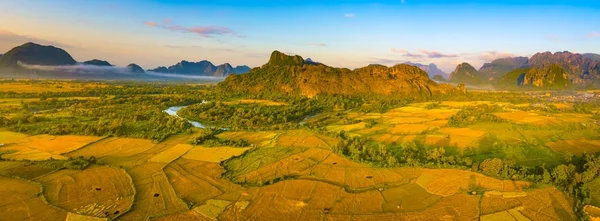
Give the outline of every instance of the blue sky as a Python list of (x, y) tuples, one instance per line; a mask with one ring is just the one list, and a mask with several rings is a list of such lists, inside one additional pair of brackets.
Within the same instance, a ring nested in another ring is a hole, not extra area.
[(273, 1), (263, 0), (255, 1), (181, 0), (177, 1), (157, 0), (45, 0), (22, 0), (18, 1), (0, 1), (0, 54), (25, 41), (33, 41), (61, 46), (80, 61), (97, 58), (119, 65), (136, 63), (147, 69), (176, 63), (181, 60), (197, 61), (206, 59), (218, 64), (226, 62), (236, 65), (259, 66), (266, 62), (272, 50), (301, 55), (333, 66), (354, 68), (376, 63), (391, 65), (407, 61), (436, 64), (449, 73), (458, 63), (469, 62), (477, 68), (492, 59), (509, 56), (529, 56), (542, 51), (569, 51), (581, 53), (600, 53), (600, 1), (488, 1), (397, 0), (391, 1), (336, 0)]

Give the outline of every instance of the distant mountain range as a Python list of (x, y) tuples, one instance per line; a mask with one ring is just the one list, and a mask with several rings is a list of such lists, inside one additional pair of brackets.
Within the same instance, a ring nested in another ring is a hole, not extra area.
[(184, 60), (176, 64), (168, 67), (162, 66), (154, 69), (148, 70), (160, 73), (178, 74), (189, 75), (210, 76), (221, 77), (225, 77), (231, 74), (242, 74), (250, 71), (250, 67), (246, 66), (238, 66), (234, 68), (228, 63), (222, 64), (218, 66), (213, 65), (210, 61), (205, 60), (197, 62), (189, 62)]
[(244, 73), (249, 71), (251, 67), (245, 66), (239, 66), (234, 68), (227, 63), (217, 66), (207, 61), (195, 62), (197, 63), (183, 61), (176, 65), (165, 68), (164, 67), (153, 70), (146, 71), (137, 64), (130, 64), (125, 67), (117, 67), (104, 60), (95, 59), (78, 63), (69, 53), (62, 49), (51, 46), (44, 46), (30, 42), (14, 48), (9, 51), (0, 57), (0, 75), (7, 75), (7, 73), (12, 77), (31, 77), (91, 79), (138, 79), (142, 80), (182, 78), (187, 79), (199, 79), (210, 76), (221, 77), (236, 73)]
[(461, 91), (448, 84), (438, 84), (431, 80), (426, 72), (413, 65), (401, 64), (390, 67), (379, 65), (371, 65), (353, 70), (345, 68), (336, 68), (311, 61), (307, 61), (298, 55), (290, 56), (275, 50), (271, 55), (269, 61), (261, 67), (252, 69), (249, 73), (238, 75), (231, 75), (217, 86), (218, 90), (229, 93), (247, 94), (249, 93), (258, 94), (262, 93), (272, 95), (280, 94), (313, 97), (321, 94), (338, 95), (376, 94), (390, 96), (414, 95), (419, 96), (430, 96), (436, 94), (449, 93)]
[(428, 65), (421, 64), (419, 63), (405, 62), (404, 64), (412, 65), (415, 66), (428, 73), (428, 76), (433, 79), (436, 75), (443, 77), (443, 79), (447, 79), (449, 76), (448, 74), (441, 70), (434, 64), (432, 63)]
[(65, 50), (51, 46), (44, 46), (30, 42), (14, 48), (0, 56), (0, 75), (12, 77), (44, 78), (99, 79), (120, 79), (159, 80), (180, 78), (185, 79), (203, 79), (207, 77), (228, 77), (222, 85), (227, 85), (234, 91), (245, 93), (268, 91), (287, 94), (298, 94), (308, 96), (315, 96), (319, 94), (336, 94), (369, 93), (390, 95), (395, 94), (415, 94), (430, 95), (453, 90), (446, 85), (434, 83), (433, 78), (438, 82), (448, 81), (452, 83), (479, 86), (489, 86), (501, 89), (538, 88), (543, 89), (600, 88), (600, 54), (580, 54), (568, 52), (548, 52), (538, 53), (529, 58), (525, 57), (511, 57), (498, 59), (483, 65), (478, 71), (468, 63), (462, 63), (449, 75), (438, 69), (435, 64), (426, 65), (409, 62), (391, 67), (379, 65), (371, 65), (353, 70), (342, 68), (334, 68), (309, 59), (304, 60), (301, 56), (289, 56), (277, 51), (272, 53), (269, 62), (261, 67), (252, 69), (247, 66), (234, 67), (227, 63), (216, 66), (209, 61), (189, 62), (184, 60), (172, 66), (145, 70), (137, 64), (131, 64), (125, 67), (117, 67), (107, 61), (95, 59), (79, 63)]
[(530, 58), (524, 57), (513, 57), (498, 59), (483, 65), (479, 70), (475, 70), (472, 66), (465, 63), (458, 65), (456, 69), (450, 76), (450, 82), (457, 83), (463, 83), (469, 85), (489, 85), (498, 88), (517, 88), (522, 87), (546, 89), (560, 89), (600, 87), (600, 55), (596, 54), (578, 54), (565, 51), (553, 53), (549, 52), (537, 53)]

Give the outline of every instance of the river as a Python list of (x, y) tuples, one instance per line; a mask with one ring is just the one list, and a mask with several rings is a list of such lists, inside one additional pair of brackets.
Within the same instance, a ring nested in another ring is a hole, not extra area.
[[(163, 111), (164, 112), (172, 116), (183, 119), (187, 120), (187, 119), (180, 117), (177, 113), (178, 111), (187, 106), (172, 106), (174, 107), (169, 107), (169, 108)], [(206, 128), (206, 126), (200, 122), (188, 120), (188, 122), (197, 128)]]

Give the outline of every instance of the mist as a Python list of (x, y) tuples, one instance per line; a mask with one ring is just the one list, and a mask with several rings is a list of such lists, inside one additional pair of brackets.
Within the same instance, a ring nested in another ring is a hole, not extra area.
[(88, 65), (82, 64), (57, 66), (35, 65), (27, 64), (19, 61), (18, 64), (20, 67), (25, 68), (31, 70), (35, 70), (53, 72), (60, 72), (77, 74), (86, 75), (110, 75), (114, 76), (117, 74), (129, 77), (154, 77), (159, 78), (182, 79), (196, 80), (211, 81), (221, 81), (225, 79), (224, 77), (205, 76), (195, 75), (187, 75), (177, 74), (161, 73), (150, 71), (145, 71), (145, 73), (133, 73), (128, 71), (126, 67), (112, 66), (104, 66)]
[(105, 74), (110, 73), (115, 74), (113, 73), (132, 75), (135, 73), (128, 72), (125, 67), (111, 66), (100, 66), (79, 64), (73, 65), (56, 66), (34, 65), (24, 63), (19, 61), (17, 64), (21, 67), (32, 70), (49, 71), (56, 71), (73, 73), (86, 74)]

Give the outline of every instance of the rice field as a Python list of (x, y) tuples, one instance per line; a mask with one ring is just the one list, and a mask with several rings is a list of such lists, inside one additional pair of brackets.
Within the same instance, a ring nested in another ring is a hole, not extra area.
[(41, 177), (33, 180), (42, 185), (44, 189), (43, 193), (49, 204), (76, 214), (100, 218), (107, 218), (112, 219), (117, 217), (122, 213), (127, 211), (133, 203), (135, 192), (131, 178), (124, 170), (110, 167), (93, 167), (82, 171), (74, 170), (61, 170)]
[(251, 148), (226, 147), (214, 147), (210, 148), (202, 147), (193, 147), (186, 153), (181, 157), (183, 158), (193, 160), (209, 162), (216, 162), (216, 163), (224, 161), (233, 157), (239, 156)]
[(56, 159), (67, 159), (63, 154), (76, 150), (90, 143), (96, 142), (101, 139), (101, 137), (87, 136), (73, 136), (69, 135), (63, 136), (39, 135), (27, 137), (23, 137), (19, 139), (14, 138), (20, 135), (10, 135), (13, 139), (10, 143), (0, 148), (0, 150), (7, 150), (12, 152), (3, 155), (3, 158), (15, 160), (31, 160), (33, 161), (46, 160), (51, 158)]

